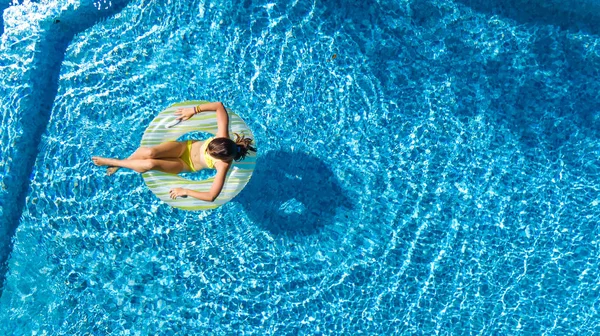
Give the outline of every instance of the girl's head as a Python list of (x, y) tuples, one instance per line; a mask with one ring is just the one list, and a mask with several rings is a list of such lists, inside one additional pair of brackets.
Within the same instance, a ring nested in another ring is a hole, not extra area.
[(250, 138), (246, 138), (235, 133), (236, 137), (235, 141), (228, 138), (221, 137), (213, 139), (208, 145), (207, 149), (209, 154), (215, 158), (224, 161), (239, 161), (243, 160), (249, 151), (256, 152), (256, 149), (250, 144), (254, 141)]

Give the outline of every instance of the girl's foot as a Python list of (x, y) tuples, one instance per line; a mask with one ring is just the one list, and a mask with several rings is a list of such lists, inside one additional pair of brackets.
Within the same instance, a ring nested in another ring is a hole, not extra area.
[(114, 174), (120, 167), (112, 166), (111, 166), (109, 161), (112, 159), (107, 159), (107, 158), (99, 157), (92, 157), (92, 160), (96, 166), (108, 166), (107, 169), (107, 175), (110, 176)]
[(107, 176), (110, 176), (114, 174), (120, 167), (110, 166), (112, 167), (108, 167), (106, 171), (107, 172)]
[(92, 160), (95, 165), (100, 166), (105, 166), (109, 165), (108, 162), (110, 159), (105, 158), (101, 157), (92, 157)]

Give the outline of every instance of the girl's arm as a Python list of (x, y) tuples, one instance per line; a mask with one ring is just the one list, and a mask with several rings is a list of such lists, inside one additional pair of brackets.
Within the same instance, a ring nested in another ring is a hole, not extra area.
[(229, 138), (228, 129), (228, 115), (226, 110), (224, 106), (221, 102), (213, 102), (209, 103), (198, 105), (194, 107), (186, 108), (179, 108), (175, 114), (179, 116), (177, 119), (184, 121), (187, 120), (196, 114), (207, 111), (215, 111), (217, 120), (218, 130), (216, 136)]
[(213, 202), (218, 196), (222, 190), (227, 172), (231, 164), (222, 161), (218, 161), (214, 163), (217, 170), (217, 173), (210, 189), (208, 192), (200, 192), (188, 189), (182, 188), (175, 188), (170, 190), (170, 195), (172, 199), (179, 197), (185, 196), (189, 196), (205, 201), (209, 202)]

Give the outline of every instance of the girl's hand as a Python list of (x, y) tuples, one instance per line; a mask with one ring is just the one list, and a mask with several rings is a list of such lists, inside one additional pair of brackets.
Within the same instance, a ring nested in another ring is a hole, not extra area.
[(174, 114), (178, 116), (177, 119), (180, 120), (184, 121), (190, 119), (194, 114), (195, 116), (195, 111), (193, 107), (189, 107), (185, 108), (179, 108)]
[(172, 199), (176, 199), (178, 197), (184, 197), (184, 198), (188, 196), (187, 191), (187, 189), (181, 188), (174, 188), (170, 190), (170, 196)]

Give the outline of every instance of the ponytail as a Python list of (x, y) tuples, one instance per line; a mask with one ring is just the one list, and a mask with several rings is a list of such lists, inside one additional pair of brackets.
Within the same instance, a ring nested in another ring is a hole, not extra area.
[(251, 145), (253, 141), (253, 139), (244, 137), (244, 135), (240, 135), (236, 133), (234, 133), (236, 137), (235, 144), (236, 142), (237, 152), (234, 157), (234, 161), (239, 161), (244, 160), (249, 151), (251, 151), (256, 152), (256, 148)]

